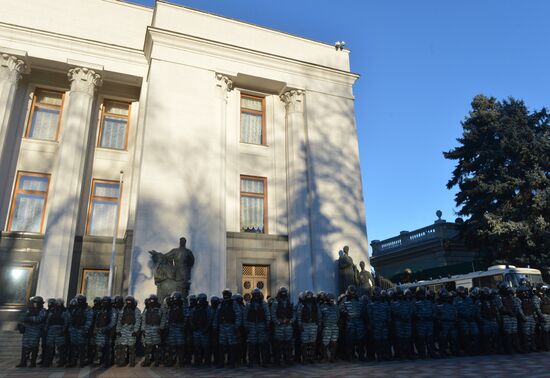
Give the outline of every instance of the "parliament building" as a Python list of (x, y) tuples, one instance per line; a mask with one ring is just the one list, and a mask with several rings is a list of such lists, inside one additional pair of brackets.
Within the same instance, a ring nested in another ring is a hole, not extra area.
[(335, 292), (338, 282), (336, 261), (343, 246), (348, 245), (354, 262), (365, 261), (369, 270), (365, 215), (354, 108), (353, 86), (359, 75), (350, 71), (349, 50), (162, 1), (151, 8), (113, 0), (0, 0), (0, 279), (0, 313), (23, 307), (31, 295), (66, 298), (82, 292), (90, 297), (107, 294), (113, 244), (115, 252), (113, 294), (134, 294), (139, 301), (156, 290), (150, 251), (166, 252), (178, 246), (180, 236), (186, 237), (195, 259), (191, 275), (191, 293), (219, 294), (224, 287), (243, 293), (258, 287), (269, 295), (285, 284), (293, 295), (307, 289)]

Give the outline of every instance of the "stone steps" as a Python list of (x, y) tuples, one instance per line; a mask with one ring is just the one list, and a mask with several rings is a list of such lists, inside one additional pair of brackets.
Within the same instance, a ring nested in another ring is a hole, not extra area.
[(4, 331), (0, 331), (0, 361), (13, 360), (15, 363), (20, 357), (21, 347), (21, 343), (22, 335), (15, 331)]

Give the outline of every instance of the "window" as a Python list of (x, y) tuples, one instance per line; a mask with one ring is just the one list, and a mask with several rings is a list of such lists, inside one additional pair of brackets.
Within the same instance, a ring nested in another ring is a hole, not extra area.
[(84, 269), (82, 276), (81, 290), (81, 294), (83, 294), (88, 298), (102, 297), (108, 295), (108, 286), (109, 270), (105, 269)]
[(36, 89), (33, 98), (32, 106), (25, 137), (34, 139), (54, 141), (58, 141), (59, 128), (64, 96), (63, 92), (60, 92), (48, 90)]
[(244, 94), (241, 94), (241, 142), (245, 143), (262, 145), (266, 145), (265, 134), (265, 99), (262, 97), (253, 96)]
[(267, 186), (267, 182), (266, 178), (253, 177), (247, 176), (241, 176), (241, 232), (263, 233), (267, 233), (267, 203), (266, 198)]
[(30, 295), (32, 280), (32, 267), (28, 266), (20, 266), (8, 265), (0, 268), (0, 304), (5, 305), (26, 305)]
[(97, 180), (93, 180), (92, 187), (87, 226), (87, 234), (98, 236), (113, 236), (114, 229), (116, 220), (118, 225), (118, 208), (119, 186), (119, 182)]
[(130, 113), (130, 104), (128, 103), (105, 100), (102, 107), (102, 112), (99, 136), (98, 146), (104, 148), (116, 149), (121, 150), (126, 150), (127, 146), (128, 132), (128, 128)]
[(13, 231), (22, 231), (42, 233), (46, 205), (49, 185), (50, 176), (43, 174), (24, 172), (18, 172), (12, 203), (8, 226), (8, 230)]

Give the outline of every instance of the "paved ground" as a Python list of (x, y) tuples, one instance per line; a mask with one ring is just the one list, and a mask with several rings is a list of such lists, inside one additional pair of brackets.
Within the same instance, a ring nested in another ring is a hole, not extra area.
[(434, 360), (375, 363), (354, 363), (316, 364), (307, 366), (297, 365), (285, 368), (254, 369), (242, 368), (230, 370), (226, 369), (204, 368), (199, 369), (191, 368), (182, 369), (176, 368), (144, 368), (140, 367), (130, 368), (112, 368), (107, 370), (87, 367), (83, 369), (45, 369), (37, 368), (18, 369), (12, 367), (17, 361), (0, 361), (0, 378), (9, 377), (76, 377), (80, 378), (89, 377), (195, 377), (242, 377), (255, 376), (266, 378), (283, 376), (288, 377), (317, 377), (321, 376), (334, 377), (406, 377), (410, 378), (441, 377), (445, 378), (450, 377), (526, 377), (531, 378), (550, 377), (550, 352), (525, 355), (468, 357)]

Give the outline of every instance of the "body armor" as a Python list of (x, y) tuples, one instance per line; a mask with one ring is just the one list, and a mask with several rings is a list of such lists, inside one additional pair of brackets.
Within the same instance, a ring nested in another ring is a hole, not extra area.
[(79, 308), (78, 308), (73, 311), (71, 318), (72, 324), (77, 327), (81, 327), (84, 326), (85, 322), (85, 317), (84, 310)]
[(230, 301), (225, 301), (221, 303), (220, 312), (220, 321), (223, 325), (223, 323), (227, 323), (231, 324), (235, 323), (236, 317), (236, 315), (233, 307), (233, 303)]
[(308, 323), (316, 323), (318, 319), (317, 318), (316, 304), (305, 304), (303, 308), (302, 315), (302, 321)]
[(522, 301), (522, 309), (525, 316), (531, 316), (533, 315), (535, 311), (533, 302), (529, 299), (525, 299), (523, 300)]
[(504, 297), (502, 300), (503, 306), (505, 311), (507, 315), (512, 316), (516, 315), (515, 314), (513, 299), (512, 297)]
[(277, 319), (282, 320), (288, 320), (292, 319), (293, 311), (292, 305), (289, 300), (284, 302), (279, 302), (277, 306), (276, 313)]
[(49, 320), (49, 323), (47, 323), (51, 326), (56, 325), (64, 325), (64, 321), (62, 316), (62, 312), (58, 310), (54, 310)]
[(150, 325), (156, 325), (156, 326), (160, 325), (161, 320), (160, 309), (156, 308), (157, 309), (149, 309), (146, 311), (145, 320), (145, 324)]
[(171, 324), (174, 323), (183, 323), (184, 321), (184, 315), (181, 307), (177, 307), (175, 308), (171, 308), (169, 312), (169, 321)]
[(208, 323), (208, 318), (207, 309), (205, 308), (196, 308), (194, 312), (193, 310), (192, 317), (192, 324), (198, 329), (203, 329), (207, 327)]
[(541, 310), (543, 314), (550, 315), (550, 298), (546, 297), (545, 296), (542, 300), (541, 305)]
[(135, 311), (136, 310), (127, 308), (123, 310), (122, 319), (122, 324), (124, 325), (128, 325), (135, 324)]
[(491, 302), (485, 301), (483, 303), (482, 301), (481, 311), (482, 318), (488, 320), (493, 320), (497, 318), (497, 312), (496, 308)]
[(265, 313), (263, 308), (260, 303), (256, 303), (252, 302), (250, 308), (248, 312), (247, 321), (250, 322), (262, 322), (266, 320)]
[(111, 316), (111, 312), (110, 310), (108, 311), (99, 311), (96, 316), (95, 325), (98, 328), (103, 328), (109, 325)]

